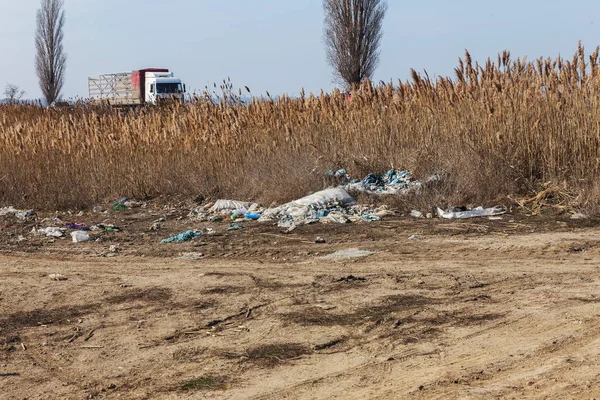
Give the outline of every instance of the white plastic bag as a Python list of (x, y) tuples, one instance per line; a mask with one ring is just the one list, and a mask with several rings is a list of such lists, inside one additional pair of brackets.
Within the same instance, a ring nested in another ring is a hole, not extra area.
[(72, 239), (74, 243), (89, 241), (90, 239), (89, 234), (85, 231), (75, 231), (71, 233)]
[(64, 228), (54, 227), (47, 227), (45, 228), (41, 228), (37, 230), (38, 233), (46, 235), (48, 237), (54, 237), (59, 238), (57, 237), (62, 237), (65, 230)]
[(211, 211), (235, 210), (244, 209), (248, 209), (253, 203), (234, 200), (226, 200), (222, 199), (216, 201), (214, 205), (211, 207)]
[(496, 207), (488, 208), (478, 207), (471, 210), (457, 212), (447, 211), (437, 208), (438, 215), (442, 218), (449, 219), (464, 219), (476, 217), (489, 216), (505, 214), (507, 211), (506, 207), (502, 206), (498, 206)]

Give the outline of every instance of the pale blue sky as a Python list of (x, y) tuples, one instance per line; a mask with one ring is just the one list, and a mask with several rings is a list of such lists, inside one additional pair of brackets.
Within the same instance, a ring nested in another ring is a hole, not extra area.
[[(146, 67), (167, 67), (186, 82), (189, 89), (199, 89), (230, 76), (236, 86), (248, 85), (254, 94), (297, 94), (302, 87), (307, 91), (332, 90), (332, 72), (326, 63), (322, 35), (323, 16), (321, 0), (66, 0), (65, 48), (69, 58), (63, 97), (87, 96), (87, 76), (103, 73), (128, 71)], [(572, 56), (581, 39), (589, 52), (600, 43), (600, 0), (580, 0), (572, 3), (556, 0), (509, 0), (497, 1), (467, 0), (388, 0), (389, 9), (385, 20), (380, 64), (374, 80), (407, 79), (411, 67), (419, 71), (426, 69), (430, 75), (451, 75), (459, 57), (468, 48), (475, 60), (483, 61), (507, 48), (515, 58), (527, 55), (531, 59), (540, 56)], [(35, 15), (39, 0), (0, 0), (0, 93), (8, 82), (22, 86), (30, 99), (41, 96), (34, 70), (34, 47)]]

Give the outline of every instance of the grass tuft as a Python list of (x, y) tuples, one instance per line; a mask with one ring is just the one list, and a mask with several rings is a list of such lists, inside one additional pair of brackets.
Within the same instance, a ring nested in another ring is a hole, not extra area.
[(196, 390), (202, 391), (213, 390), (227, 390), (229, 387), (228, 378), (221, 376), (204, 376), (199, 378), (198, 378), (187, 381), (180, 385), (179, 389), (183, 391)]

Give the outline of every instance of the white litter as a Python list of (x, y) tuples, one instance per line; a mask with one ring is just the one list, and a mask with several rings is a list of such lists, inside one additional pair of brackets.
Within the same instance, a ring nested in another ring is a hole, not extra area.
[(439, 208), (437, 208), (438, 215), (442, 218), (449, 219), (464, 219), (476, 217), (491, 216), (505, 214), (507, 211), (506, 207), (502, 206), (498, 206), (496, 207), (488, 208), (478, 207), (471, 210), (455, 212), (449, 211), (445, 211)]
[(89, 241), (90, 239), (89, 234), (85, 231), (75, 231), (71, 233), (72, 239), (74, 243)]
[(576, 212), (570, 216), (570, 219), (576, 220), (580, 220), (587, 219), (590, 217), (588, 215), (578, 212)]
[(421, 218), (423, 217), (423, 213), (417, 210), (412, 210), (410, 214), (412, 217), (417, 218)]
[(67, 277), (61, 274), (55, 273), (51, 274), (50, 273), (49, 277), (51, 280), (58, 281), (62, 281), (67, 280)]
[(66, 230), (65, 228), (53, 227), (48, 227), (44, 228), (41, 228), (36, 231), (37, 233), (45, 235), (48, 237), (53, 237), (57, 238), (63, 236)]
[(27, 217), (35, 215), (35, 212), (32, 210), (20, 210), (16, 209), (12, 206), (8, 206), (10, 207), (6, 207), (0, 208), (0, 216), (5, 216), (9, 214), (14, 214), (17, 218), (22, 219), (26, 219)]
[(211, 207), (211, 211), (225, 211), (243, 209), (249, 209), (253, 203), (234, 200), (225, 200), (217, 200), (213, 206)]

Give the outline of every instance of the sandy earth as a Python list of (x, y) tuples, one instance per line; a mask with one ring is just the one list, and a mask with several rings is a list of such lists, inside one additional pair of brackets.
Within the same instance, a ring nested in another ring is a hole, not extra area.
[[(93, 234), (100, 242), (71, 243), (69, 239), (51, 241), (28, 233), (33, 225), (41, 226), (41, 221), (0, 220), (0, 399), (84, 399), (89, 398), (176, 399), (589, 399), (600, 396), (600, 233), (592, 220), (583, 224), (563, 216), (530, 217), (507, 215), (500, 222), (483, 219), (455, 222), (396, 217), (373, 223), (304, 226), (285, 236), (270, 224), (247, 223), (242, 231), (225, 232), (226, 224), (192, 223), (171, 210), (86, 215), (76, 219), (90, 224), (103, 221), (121, 224), (122, 232)], [(218, 233), (181, 244), (159, 244), (160, 239), (187, 228), (213, 226)], [(162, 215), (167, 219), (159, 232), (148, 232), (153, 220)], [(203, 252), (198, 260), (179, 259), (183, 253)], [(69, 279), (55, 282), (47, 275), (60, 272)], [(325, 237), (326, 244), (313, 243), (316, 236)], [(108, 251), (110, 245), (119, 245), (118, 253)], [(348, 249), (369, 250), (371, 255)], [(415, 233), (421, 240), (407, 239)]]

